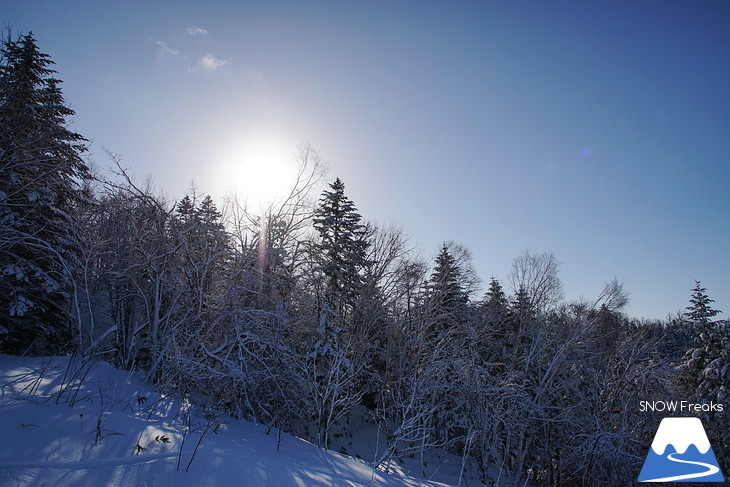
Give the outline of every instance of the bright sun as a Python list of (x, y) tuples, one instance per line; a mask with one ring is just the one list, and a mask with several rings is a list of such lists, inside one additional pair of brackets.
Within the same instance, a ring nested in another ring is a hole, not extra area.
[(237, 139), (224, 149), (221, 155), (221, 176), (230, 188), (249, 202), (264, 207), (285, 196), (291, 188), (294, 163), (294, 147), (282, 137), (268, 134), (252, 134)]

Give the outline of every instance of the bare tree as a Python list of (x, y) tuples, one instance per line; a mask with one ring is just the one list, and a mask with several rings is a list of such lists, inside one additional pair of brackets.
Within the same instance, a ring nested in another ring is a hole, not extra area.
[(348, 359), (348, 352), (352, 347), (351, 340), (343, 336), (341, 328), (338, 324), (339, 318), (330, 312), (325, 304), (322, 311), (315, 343), (309, 349), (300, 366), (310, 397), (315, 417), (317, 433), (316, 438), (318, 446), (328, 448), (332, 427), (360, 401), (362, 394), (355, 386), (355, 381), (363, 366)]
[(615, 278), (606, 284), (594, 302), (592, 306), (595, 309), (603, 307), (608, 310), (615, 312), (620, 311), (629, 303), (629, 296), (622, 283)]
[(508, 277), (512, 289), (515, 294), (522, 288), (528, 295), (533, 309), (544, 310), (554, 307), (563, 298), (563, 286), (558, 274), (560, 264), (552, 251), (547, 251), (537, 254), (526, 249), (514, 258)]

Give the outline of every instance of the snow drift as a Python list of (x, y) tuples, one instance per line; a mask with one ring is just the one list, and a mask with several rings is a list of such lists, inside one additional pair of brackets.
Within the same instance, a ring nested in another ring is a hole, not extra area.
[(23, 358), (0, 355), (0, 432), (0, 486), (166, 486), (185, 487), (242, 485), (253, 486), (399, 486), (444, 485), (395, 474), (384, 474), (362, 461), (319, 448), (307, 442), (260, 425), (218, 416), (212, 411), (205, 411), (190, 404), (155, 394), (131, 373), (118, 370), (105, 363), (65, 357), (43, 358)]

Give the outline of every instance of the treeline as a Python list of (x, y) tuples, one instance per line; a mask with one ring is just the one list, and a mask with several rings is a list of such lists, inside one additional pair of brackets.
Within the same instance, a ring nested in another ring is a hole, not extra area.
[[(310, 147), (300, 148), (298, 177), (289, 194), (262, 214), (250, 211), (242, 201), (229, 197), (220, 210), (210, 197), (193, 192), (171, 203), (129, 179), (114, 156), (116, 177), (93, 177), (84, 160), (86, 140), (66, 127), (70, 115), (48, 56), (39, 51), (32, 34), (4, 38), (0, 83), (0, 348), (12, 354), (75, 354), (106, 359), (120, 367), (142, 371), (159, 389), (195, 400), (220, 414), (232, 414), (309, 438), (325, 448), (357, 410), (382, 431), (385, 445), (374, 464), (386, 469), (400, 458), (438, 451), (461, 455), (466, 468), (477, 469), (486, 483), (489, 469), (522, 484), (526, 478), (542, 486), (623, 484), (637, 475), (659, 420), (655, 415), (639, 411), (639, 401), (678, 399), (727, 404), (730, 375), (729, 322), (718, 320), (705, 289), (697, 282), (686, 314), (661, 322), (638, 321), (623, 314), (627, 293), (613, 280), (593, 302), (564, 302), (554, 254), (523, 252), (513, 262), (508, 291), (493, 277), (484, 296), (475, 295), (478, 282), (465, 247), (445, 242), (432, 264), (416, 257), (401, 230), (366, 224), (338, 178), (316, 200), (309, 197), (323, 173), (317, 152)], [(716, 451), (730, 451), (726, 413), (707, 412), (705, 423)], [(728, 458), (718, 455), (726, 473)]]

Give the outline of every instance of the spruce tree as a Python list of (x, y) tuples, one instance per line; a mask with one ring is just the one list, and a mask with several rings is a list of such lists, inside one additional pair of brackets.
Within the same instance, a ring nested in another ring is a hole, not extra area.
[(324, 278), (324, 299), (318, 302), (319, 329), (316, 335), (317, 340), (307, 357), (309, 374), (314, 373), (309, 380), (317, 414), (318, 434), (318, 445), (327, 447), (331, 428), (336, 421), (361, 399), (363, 393), (357, 391), (354, 386), (362, 370), (362, 364), (351, 361), (357, 353), (355, 349), (362, 343), (361, 330), (356, 329), (357, 308), (360, 302), (365, 284), (365, 276), (368, 266), (366, 228), (361, 222), (362, 218), (352, 201), (346, 196), (344, 183), (338, 177), (322, 194), (314, 216), (314, 226), (321, 238), (314, 248), (317, 265)]
[(503, 359), (504, 351), (507, 346), (507, 341), (509, 336), (508, 323), (510, 312), (509, 303), (501, 285), (497, 279), (492, 276), (489, 287), (479, 308), (479, 324), (478, 333), (480, 345), (478, 349), (483, 359), (498, 362)]
[(443, 245), (436, 259), (436, 264), (430, 279), (430, 283), (433, 303), (440, 308), (446, 311), (453, 311), (467, 303), (467, 297), (460, 283), (461, 271), (446, 245)]
[(193, 200), (190, 196), (186, 194), (176, 205), (175, 211), (180, 222), (184, 225), (189, 225), (194, 222), (195, 210), (195, 204)]
[(692, 291), (692, 295), (690, 299), (690, 305), (686, 309), (685, 318), (690, 323), (694, 330), (700, 333), (711, 323), (711, 319), (721, 312), (712, 308), (710, 303), (715, 302), (706, 295), (706, 288), (701, 287), (700, 281), (695, 281), (696, 284)]
[(535, 319), (535, 312), (531, 298), (524, 287), (520, 287), (517, 292), (511, 304), (510, 319), (517, 325), (522, 326)]
[(530, 335), (532, 330), (536, 323), (536, 313), (533, 301), (524, 287), (520, 287), (510, 305), (510, 309), (507, 319), (507, 338), (508, 348), (513, 348), (514, 353), (513, 356), (516, 361), (520, 360), (522, 352), (527, 348), (531, 341)]
[(444, 244), (436, 258), (435, 265), (428, 284), (428, 288), (430, 319), (427, 325), (427, 339), (433, 339), (447, 331), (451, 330), (463, 320), (468, 301), (468, 297), (461, 284), (461, 271), (447, 245)]
[(207, 194), (196, 207), (196, 195), (191, 196), (185, 195), (176, 206), (175, 210), (177, 217), (175, 222), (180, 268), (186, 279), (190, 288), (189, 297), (195, 297), (197, 313), (202, 314), (211, 304), (216, 283), (222, 281), (225, 273), (226, 264), (231, 258), (231, 251), (229, 237), (221, 220), (223, 215), (218, 211), (212, 198)]
[[(697, 280), (690, 301), (691, 305), (686, 308), (685, 318), (691, 326), (694, 345), (685, 356), (685, 363), (682, 368), (684, 382), (691, 400), (695, 403), (714, 404), (723, 404), (726, 409), (730, 401), (730, 322), (726, 320), (713, 320), (721, 311), (712, 308), (713, 300), (707, 295), (707, 291)], [(727, 427), (729, 411), (711, 410), (703, 413), (706, 428), (716, 451), (730, 451), (730, 432)], [(718, 459), (722, 468), (726, 473), (730, 468), (730, 461), (727, 456), (718, 455)]]
[(206, 195), (198, 207), (197, 214), (200, 220), (210, 231), (216, 232), (222, 232), (224, 229), (223, 225), (221, 221), (222, 215), (218, 210), (210, 195)]
[(492, 276), (489, 288), (485, 295), (485, 299), (483, 308), (488, 320), (501, 321), (507, 316), (509, 304), (502, 287), (498, 280)]
[(0, 67), (0, 346), (7, 351), (21, 352), (27, 349), (37, 352), (45, 352), (62, 341), (69, 323), (69, 307), (76, 250), (72, 229), (74, 209), (83, 198), (84, 183), (89, 177), (89, 171), (81, 156), (87, 150), (84, 137), (67, 129), (67, 119), (75, 113), (66, 105), (49, 56), (40, 52), (31, 32), (15, 40), (9, 37), (3, 40)]
[(363, 286), (363, 272), (367, 265), (366, 253), (368, 246), (365, 227), (361, 222), (362, 218), (352, 201), (345, 195), (343, 182), (338, 178), (330, 186), (330, 190), (325, 190), (320, 199), (320, 203), (315, 212), (314, 225), (320, 236), (320, 241), (316, 247), (321, 270), (326, 278), (326, 298), (332, 309), (340, 314), (353, 305)]

